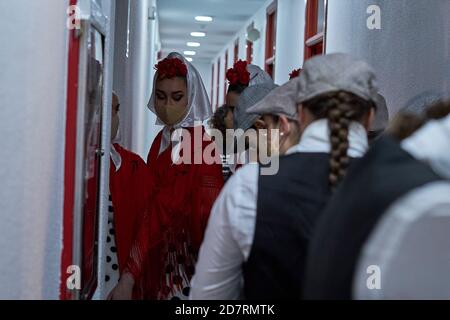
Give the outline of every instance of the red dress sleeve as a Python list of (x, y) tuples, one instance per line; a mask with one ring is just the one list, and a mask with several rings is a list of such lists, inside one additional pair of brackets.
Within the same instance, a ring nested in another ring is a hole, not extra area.
[(129, 255), (132, 243), (140, 225), (140, 220), (144, 210), (146, 210), (151, 187), (151, 182), (148, 173), (148, 169), (144, 161), (137, 155), (123, 148), (119, 144), (114, 144), (115, 148), (121, 156), (122, 162), (120, 169), (116, 171), (114, 165), (111, 163), (110, 178), (110, 188), (115, 214), (115, 221), (117, 252), (119, 263), (119, 270), (123, 270)]
[[(145, 294), (146, 298), (155, 299), (159, 291), (162, 277), (165, 273), (165, 259), (168, 247), (167, 234), (173, 235), (177, 238), (186, 231), (191, 241), (193, 257), (197, 254), (203, 238), (211, 209), (224, 183), (220, 158), (213, 164), (190, 164), (172, 165), (171, 160), (171, 150), (167, 150), (159, 155), (160, 135), (153, 145), (148, 159), (150, 168), (153, 173), (155, 180), (148, 207), (142, 218), (140, 227), (131, 250), (125, 271), (131, 273), (137, 286), (141, 287)], [(203, 150), (213, 141), (208, 141), (203, 143), (199, 151)]]

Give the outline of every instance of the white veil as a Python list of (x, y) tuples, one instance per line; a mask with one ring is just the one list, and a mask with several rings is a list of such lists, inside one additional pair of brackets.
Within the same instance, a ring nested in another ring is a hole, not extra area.
[[(200, 74), (194, 66), (190, 63), (180, 54), (176, 52), (172, 52), (166, 58), (178, 58), (186, 64), (188, 71), (187, 75), (188, 111), (185, 118), (171, 128), (175, 129), (195, 126), (200, 124), (212, 116), (212, 109), (208, 95), (202, 80)], [(156, 72), (154, 77), (152, 94), (148, 103), (148, 107), (157, 117), (156, 125), (163, 125), (164, 127), (159, 153), (164, 152), (170, 144), (171, 137), (170, 132), (170, 128), (161, 121), (156, 113), (155, 106), (155, 89), (158, 73)]]

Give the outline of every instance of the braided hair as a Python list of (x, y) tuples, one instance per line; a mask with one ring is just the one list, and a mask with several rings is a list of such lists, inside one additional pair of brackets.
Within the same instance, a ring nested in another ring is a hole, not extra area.
[(375, 108), (375, 104), (371, 101), (363, 99), (353, 94), (343, 91), (338, 91), (321, 95), (302, 104), (317, 118), (320, 119), (326, 118), (328, 121), (331, 147), (329, 180), (330, 186), (334, 189), (345, 175), (350, 161), (350, 159), (347, 154), (349, 143), (348, 139), (350, 123), (353, 121), (361, 121), (365, 115), (369, 113), (372, 108)]

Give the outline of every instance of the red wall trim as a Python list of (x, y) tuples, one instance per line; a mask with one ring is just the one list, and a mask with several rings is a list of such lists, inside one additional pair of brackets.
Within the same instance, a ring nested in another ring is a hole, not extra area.
[(318, 41), (311, 45), (308, 45), (308, 43), (311, 43), (311, 39), (315, 38), (319, 38), (317, 27), (318, 16), (319, 0), (307, 0), (306, 6), (305, 21), (305, 35), (304, 58), (305, 61), (315, 55), (323, 53), (323, 42), (324, 36), (322, 32), (322, 37)]
[(246, 54), (247, 58), (246, 58), (248, 63), (250, 64), (252, 63), (253, 49), (253, 43), (251, 41), (247, 40), (246, 44), (247, 44)]
[[(73, 249), (73, 222), (74, 200), (75, 178), (76, 135), (77, 133), (77, 111), (78, 89), (78, 74), (79, 60), (80, 40), (75, 35), (75, 30), (70, 30), (69, 35), (68, 70), (66, 122), (65, 141), (64, 185), (63, 227), (63, 246), (61, 256), (61, 272), (60, 295), (60, 300), (67, 300), (73, 297), (66, 289), (67, 267), (72, 265)], [(71, 0), (69, 5), (76, 5), (78, 0)]]
[(275, 1), (267, 8), (266, 27), (266, 32), (265, 55), (265, 70), (272, 78), (274, 75), (274, 62), (275, 52), (274, 47), (276, 44), (276, 31), (277, 9), (277, 1)]
[(213, 102), (214, 98), (214, 81), (215, 75), (214, 68), (214, 64), (212, 64), (211, 79), (211, 92), (210, 96), (211, 108), (214, 113), (214, 106)]
[(227, 90), (227, 83), (226, 76), (228, 65), (228, 49), (225, 54), (224, 71), (224, 104), (226, 100)]
[(235, 64), (237, 62), (239, 57), (238, 58), (239, 54), (239, 38), (235, 41), (234, 50), (234, 60), (233, 60)]
[(219, 106), (219, 99), (220, 81), (220, 72), (221, 66), (220, 59), (219, 57), (217, 64), (218, 64), (217, 71), (217, 75), (216, 92), (216, 110)]

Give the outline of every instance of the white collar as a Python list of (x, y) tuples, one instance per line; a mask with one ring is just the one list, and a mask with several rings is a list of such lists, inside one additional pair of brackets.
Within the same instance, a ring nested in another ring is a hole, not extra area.
[(235, 173), (236, 169), (237, 166), (240, 165), (242, 166), (251, 163), (258, 163), (256, 162), (251, 162), (250, 159), (250, 155), (249, 148), (238, 154), (233, 154), (230, 158), (229, 166), (232, 173)]
[(450, 179), (450, 115), (443, 119), (430, 121), (422, 128), (410, 137), (404, 140), (400, 146), (415, 158), (427, 163), (432, 167), (435, 172), (448, 179)]
[[(315, 152), (326, 153), (331, 153), (331, 145), (329, 139), (329, 128), (327, 119), (321, 119), (311, 123), (305, 130), (302, 135), (298, 144), (290, 148), (286, 153), (286, 155), (299, 152), (311, 153)], [(364, 127), (359, 122), (353, 121), (350, 123), (348, 139), (349, 143), (349, 148), (347, 153), (349, 157), (356, 158), (362, 157), (368, 149), (368, 142), (367, 133)]]
[(110, 156), (113, 163), (115, 167), (115, 171), (117, 172), (120, 169), (122, 160), (120, 155), (115, 148), (113, 144), (111, 144), (110, 152)]

